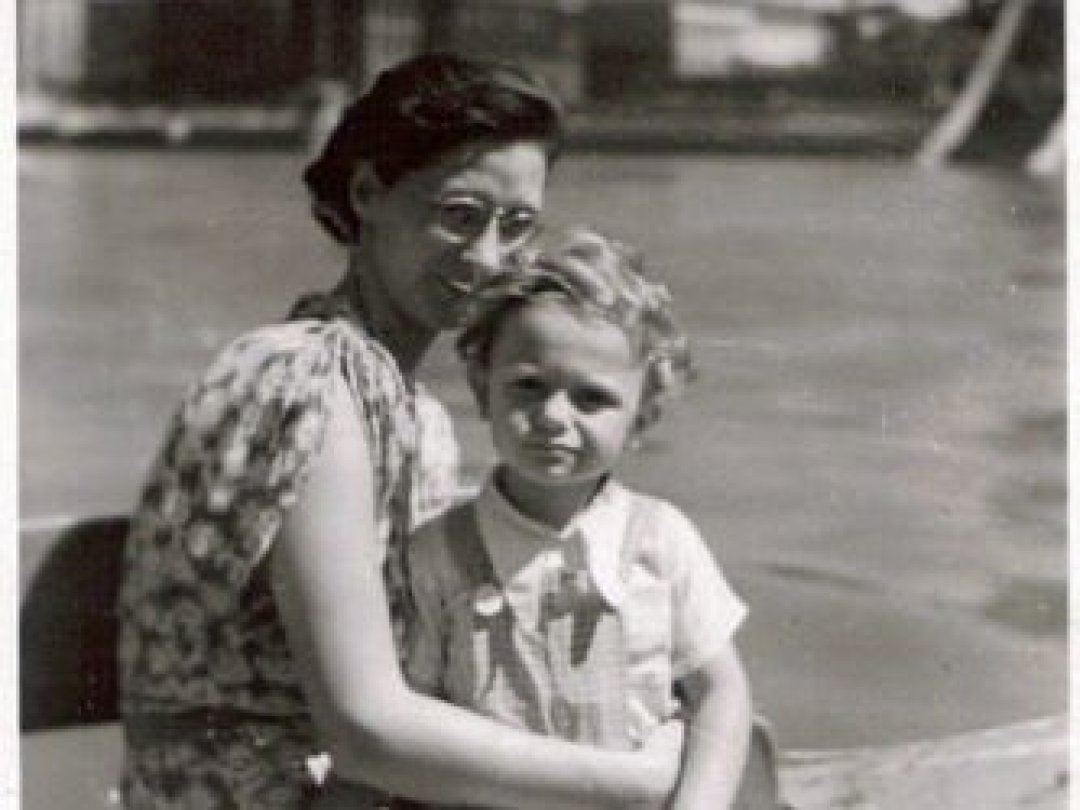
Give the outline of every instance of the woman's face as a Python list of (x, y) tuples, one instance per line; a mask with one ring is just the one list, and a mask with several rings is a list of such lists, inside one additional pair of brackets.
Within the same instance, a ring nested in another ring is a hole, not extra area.
[(535, 228), (543, 202), (548, 160), (542, 145), (530, 140), (505, 144), (471, 144), (418, 171), (406, 175), (390, 187), (379, 186), (357, 205), (363, 228), (361, 249), (370, 251), (369, 271), (376, 273), (390, 305), (416, 326), (437, 331), (458, 326), (466, 311), (467, 299), (475, 285), (491, 274), (503, 271), (509, 256), (526, 242)]

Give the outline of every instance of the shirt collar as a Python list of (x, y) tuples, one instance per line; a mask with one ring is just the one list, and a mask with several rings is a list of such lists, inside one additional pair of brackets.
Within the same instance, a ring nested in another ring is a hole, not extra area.
[[(620, 576), (620, 554), (628, 518), (629, 494), (621, 485), (609, 479), (588, 504), (563, 529), (555, 529), (523, 515), (500, 491), (493, 475), (489, 477), (476, 502), (476, 516), (479, 532), (500, 584), (508, 592), (513, 590), (517, 575), (546, 548), (560, 550), (569, 558), (584, 556), (585, 566), (598, 591), (610, 605), (617, 606), (622, 600), (625, 587)], [(583, 555), (572, 551), (573, 546), (585, 550)]]

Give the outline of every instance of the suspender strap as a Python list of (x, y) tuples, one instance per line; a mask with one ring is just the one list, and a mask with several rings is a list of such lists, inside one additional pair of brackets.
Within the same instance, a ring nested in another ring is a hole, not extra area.
[(446, 517), (449, 551), (455, 565), (471, 589), (475, 589), (484, 584), (497, 584), (494, 568), (483, 542), (476, 519), (475, 509), (472, 502), (466, 502), (452, 510)]

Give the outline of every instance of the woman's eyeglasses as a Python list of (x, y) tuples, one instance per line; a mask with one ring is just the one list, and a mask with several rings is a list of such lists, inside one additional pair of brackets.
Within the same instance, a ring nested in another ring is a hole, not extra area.
[(443, 232), (455, 240), (468, 241), (481, 236), (488, 228), (491, 222), (495, 221), (500, 242), (507, 245), (517, 245), (525, 241), (537, 232), (539, 225), (539, 212), (528, 206), (516, 205), (500, 206), (480, 197), (468, 196), (448, 196), (430, 201), (436, 226)]

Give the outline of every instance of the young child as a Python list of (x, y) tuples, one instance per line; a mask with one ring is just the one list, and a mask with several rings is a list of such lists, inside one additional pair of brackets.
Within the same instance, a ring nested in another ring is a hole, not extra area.
[(479, 495), (423, 528), (409, 546), (408, 565), (416, 612), (408, 638), (406, 673), (416, 688), (513, 725), (611, 748), (633, 748), (676, 712), (687, 720), (682, 773), (672, 807), (718, 809), (732, 804), (746, 755), (751, 717), (748, 685), (732, 640), (746, 609), (729, 587), (695, 528), (673, 504), (626, 489), (612, 475), (625, 450), (659, 417), (661, 399), (674, 390), (689, 370), (687, 343), (672, 314), (667, 289), (646, 279), (627, 246), (580, 229), (526, 258), (520, 271), (500, 277), (479, 291), (477, 310), (457, 342), (480, 412), (489, 423), (499, 463)]

